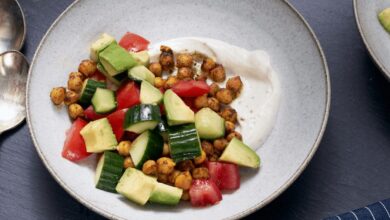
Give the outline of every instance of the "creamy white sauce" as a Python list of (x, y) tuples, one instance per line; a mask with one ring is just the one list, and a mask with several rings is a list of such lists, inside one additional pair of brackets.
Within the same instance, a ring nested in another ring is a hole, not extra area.
[[(250, 51), (215, 39), (189, 37), (191, 38), (179, 38), (161, 42), (150, 46), (149, 53), (151, 57), (151, 61), (157, 61), (160, 53), (160, 45), (170, 46), (175, 53), (186, 52), (199, 52), (215, 60), (223, 65), (227, 73), (227, 78), (237, 75), (241, 76), (244, 85), (240, 96), (230, 105), (238, 111), (239, 125), (237, 130), (242, 133), (244, 142), (252, 148), (257, 149), (264, 143), (271, 132), (276, 120), (280, 102), (280, 84), (276, 74), (272, 68), (270, 62), (270, 58), (266, 52), (259, 50)], [(225, 82), (222, 82), (220, 87), (225, 87)]]

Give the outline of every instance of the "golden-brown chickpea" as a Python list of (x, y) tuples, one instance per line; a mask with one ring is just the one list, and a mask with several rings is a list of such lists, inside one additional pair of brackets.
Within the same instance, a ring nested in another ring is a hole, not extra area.
[(225, 121), (225, 131), (228, 133), (233, 132), (235, 128), (235, 124), (233, 122), (229, 121)]
[(130, 167), (134, 168), (135, 167), (133, 162), (131, 158), (132, 157), (126, 157), (124, 160), (123, 166), (125, 170), (126, 169)]
[(217, 112), (220, 110), (220, 104), (218, 100), (219, 99), (217, 99), (213, 97), (209, 98), (208, 99), (208, 107), (214, 111)]
[(142, 172), (147, 175), (156, 175), (157, 173), (157, 165), (155, 161), (153, 160), (148, 160), (143, 164), (142, 168)]
[(75, 118), (80, 117), (84, 116), (84, 111), (82, 107), (78, 104), (75, 103), (68, 106), (68, 112), (69, 116), (73, 119), (77, 119)]
[(162, 183), (168, 184), (170, 183), (169, 180), (169, 175), (163, 174), (158, 173), (157, 176), (157, 180)]
[(233, 123), (236, 123), (237, 121), (237, 114), (236, 110), (230, 107), (228, 107), (224, 108), (220, 113), (220, 116), (226, 120), (224, 121), (229, 121)]
[(165, 80), (160, 77), (155, 77), (154, 86), (157, 88), (164, 88), (165, 82)]
[(218, 84), (214, 82), (210, 85), (209, 95), (212, 97), (215, 97), (216, 93), (218, 92), (220, 88)]
[(157, 172), (161, 174), (169, 174), (173, 172), (174, 170), (175, 165), (176, 165), (174, 161), (170, 158), (166, 157), (162, 157), (157, 160)]
[(221, 89), (217, 92), (215, 96), (218, 100), (220, 102), (224, 104), (229, 104), (233, 101), (234, 97), (234, 93), (230, 90), (224, 88), (222, 89)]
[(154, 62), (149, 65), (149, 70), (157, 77), (161, 77), (162, 75), (162, 67), (160, 63), (158, 62)]
[(181, 173), (180, 171), (176, 170), (174, 170), (169, 176), (169, 182), (172, 184), (176, 183), (175, 182), (176, 177)]
[(197, 165), (201, 164), (206, 161), (206, 154), (204, 150), (201, 150), (201, 155), (195, 158), (194, 159), (194, 163)]
[(189, 171), (185, 171), (181, 173), (175, 178), (175, 186), (182, 189), (187, 190), (190, 188), (192, 181), (192, 177)]
[(78, 70), (80, 72), (86, 76), (87, 77), (88, 77), (95, 73), (97, 69), (97, 63), (91, 60), (83, 60), (80, 64)]
[(185, 67), (192, 68), (193, 62), (193, 58), (190, 54), (186, 54), (184, 53), (182, 54), (178, 54), (176, 57), (176, 63), (177, 61), (176, 65), (178, 68)]
[(174, 60), (173, 51), (169, 47), (162, 45), (160, 47), (161, 54), (160, 55), (159, 62), (161, 65), (163, 70), (166, 71), (172, 71), (172, 70), (174, 66)]
[(129, 156), (130, 154), (131, 142), (129, 141), (122, 141), (118, 144), (117, 149), (118, 153), (123, 156)]
[(207, 94), (206, 94), (202, 96), (200, 96), (195, 98), (194, 103), (195, 108), (200, 109), (206, 107), (208, 107), (208, 101)]
[(195, 179), (208, 179), (209, 177), (209, 173), (207, 168), (205, 167), (199, 167), (192, 170), (192, 177)]
[(210, 58), (205, 58), (207, 59), (204, 59), (201, 67), (202, 71), (207, 72), (208, 72), (212, 69), (215, 68), (216, 64), (214, 60)]
[(195, 79), (198, 81), (206, 81), (208, 76), (207, 74), (203, 73), (201, 74), (196, 76)]
[(177, 83), (178, 81), (177, 77), (173, 76), (169, 76), (164, 85), (165, 90), (166, 89), (170, 89), (173, 85)]
[(69, 90), (67, 91), (66, 92), (64, 102), (67, 105), (69, 105), (77, 102), (79, 98), (79, 96), (76, 92)]
[(207, 156), (209, 156), (213, 155), (214, 151), (213, 143), (212, 145), (210, 142), (203, 140), (201, 143), (202, 150), (206, 153)]
[(226, 147), (228, 143), (228, 141), (226, 139), (222, 138), (214, 140), (213, 144), (215, 149), (217, 149), (219, 151), (223, 151)]
[(228, 134), (226, 138), (228, 142), (229, 141), (230, 142), (234, 137), (240, 140), (242, 140), (242, 136), (239, 132), (235, 131), (233, 132), (232, 132), (229, 134)]
[(179, 162), (176, 167), (178, 170), (183, 171), (189, 171), (193, 169), (195, 167), (192, 161), (193, 160), (186, 160)]
[(71, 72), (69, 75), (69, 79), (76, 78), (81, 78), (83, 81), (85, 79), (85, 75), (79, 72)]
[(166, 143), (164, 143), (163, 147), (163, 151), (162, 155), (165, 156), (169, 156), (170, 154), (170, 149), (168, 144)]
[(78, 92), (82, 89), (83, 83), (83, 79), (79, 77), (75, 77), (73, 78), (69, 78), (68, 81), (67, 86), (68, 84), (68, 89), (73, 91)]
[(190, 195), (188, 190), (183, 190), (182, 197), (181, 195), (181, 200), (186, 201), (190, 200)]
[(214, 162), (218, 161), (219, 157), (217, 154), (214, 154), (209, 157), (209, 161)]
[(192, 79), (193, 77), (193, 72), (191, 68), (185, 67), (181, 67), (180, 69), (179, 67), (177, 74), (177, 78), (181, 80), (186, 79)]
[(222, 65), (218, 65), (210, 71), (210, 77), (213, 81), (218, 82), (222, 82), (226, 79), (226, 75), (224, 67)]
[(59, 105), (64, 101), (66, 94), (66, 89), (63, 87), (55, 87), (57, 88), (53, 88), (50, 93), (50, 97), (52, 101), (55, 105)]
[(243, 84), (240, 78), (240, 76), (234, 76), (236, 77), (232, 77), (227, 80), (226, 84), (226, 88), (234, 92), (235, 93), (239, 93), (241, 91)]

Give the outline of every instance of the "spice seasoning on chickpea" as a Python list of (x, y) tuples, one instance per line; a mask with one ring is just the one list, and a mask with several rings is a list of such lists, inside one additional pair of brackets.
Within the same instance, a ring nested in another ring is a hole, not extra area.
[(160, 56), (159, 61), (161, 65), (163, 70), (171, 72), (173, 70), (174, 66), (174, 60), (173, 51), (167, 46), (161, 45), (160, 49), (161, 53)]
[(181, 200), (186, 201), (190, 200), (190, 195), (188, 190), (184, 190), (181, 197)]
[(215, 97), (216, 93), (218, 92), (220, 88), (218, 84), (214, 82), (210, 85), (209, 96), (214, 97)]
[(242, 140), (242, 136), (239, 132), (235, 131), (227, 135), (226, 139), (228, 139), (226, 140), (230, 142), (234, 137), (235, 137), (240, 140)]
[(82, 107), (78, 104), (72, 104), (68, 106), (68, 110), (69, 116), (73, 119), (77, 119), (75, 118), (80, 117), (84, 116), (84, 111)]
[(157, 179), (159, 182), (169, 184), (169, 175), (165, 174), (158, 173), (157, 178)]
[(202, 150), (206, 153), (207, 156), (209, 156), (213, 155), (214, 151), (213, 143), (212, 145), (210, 142), (203, 140), (201, 143)]
[(195, 179), (208, 179), (209, 177), (209, 173), (207, 168), (205, 167), (199, 167), (192, 170), (192, 177)]
[(66, 89), (63, 87), (56, 87), (51, 90), (50, 97), (52, 101), (55, 105), (59, 105), (63, 103), (66, 95)]
[(210, 75), (209, 75), (212, 80), (216, 82), (222, 82), (226, 79), (226, 75), (224, 67), (222, 65), (218, 65), (210, 71)]
[(158, 88), (164, 88), (165, 82), (165, 80), (160, 77), (155, 77), (154, 86)]
[(97, 67), (96, 62), (95, 62), (91, 60), (83, 60), (80, 64), (78, 70), (80, 72), (86, 76), (87, 77), (88, 77), (95, 73), (97, 69)]
[(69, 90), (67, 90), (65, 95), (64, 102), (67, 105), (69, 105), (77, 102), (79, 98), (79, 96), (76, 92)]
[(175, 179), (175, 186), (184, 190), (188, 190), (190, 188), (192, 181), (192, 177), (189, 171), (183, 171), (185, 172), (181, 172)]
[(226, 120), (227, 121), (231, 121), (229, 122), (236, 123), (237, 121), (237, 113), (235, 109), (234, 111), (234, 109), (230, 107), (226, 107), (220, 112), (220, 116)]
[(227, 89), (223, 88), (224, 89), (221, 89), (217, 92), (215, 96), (218, 100), (220, 102), (224, 104), (229, 104), (233, 101), (234, 97), (234, 93), (231, 91)]
[(83, 83), (83, 79), (80, 77), (72, 77), (74, 78), (69, 78), (68, 83), (67, 83), (69, 91), (70, 90), (74, 90), (72, 91), (78, 92), (82, 89)]
[(205, 58), (207, 59), (204, 59), (201, 67), (202, 71), (207, 72), (208, 72), (216, 66), (216, 64), (214, 60), (210, 58)]
[(156, 62), (152, 63), (149, 66), (149, 70), (157, 77), (161, 77), (162, 75), (162, 67), (160, 63)]
[(226, 139), (222, 138), (214, 140), (213, 144), (215, 149), (217, 149), (219, 151), (223, 151), (226, 147), (228, 143)]
[(176, 56), (176, 60), (177, 64), (176, 65), (178, 68), (185, 67), (191, 68), (193, 64), (193, 57), (189, 54), (179, 54)]
[(203, 73), (201, 74), (196, 76), (195, 79), (198, 81), (206, 81), (208, 76), (206, 75), (208, 74)]
[(233, 122), (229, 121), (226, 120), (225, 123), (225, 129), (227, 133), (233, 132), (235, 128), (235, 124)]
[(194, 159), (194, 163), (197, 165), (199, 165), (206, 161), (207, 157), (206, 159), (206, 154), (204, 150), (201, 150), (201, 155), (195, 158)]
[(172, 86), (178, 82), (178, 80), (176, 76), (169, 76), (167, 80), (166, 80), (164, 85), (164, 89), (170, 89)]
[(243, 83), (242, 82), (240, 76), (236, 76), (231, 78), (226, 82), (226, 88), (234, 92), (235, 93), (239, 93), (241, 91)]
[(200, 96), (196, 98), (195, 97), (194, 104), (195, 108), (200, 109), (206, 107), (208, 107), (208, 101), (207, 94)]
[(130, 167), (134, 168), (135, 167), (133, 162), (131, 158), (132, 157), (126, 157), (124, 160), (123, 165), (124, 169), (126, 169)]
[(176, 170), (174, 170), (169, 176), (169, 182), (172, 184), (176, 183), (175, 182), (176, 177), (181, 173), (180, 171)]
[(174, 170), (175, 165), (176, 165), (174, 161), (170, 158), (166, 157), (162, 157), (157, 160), (157, 172), (161, 174), (167, 174), (167, 175), (173, 172)]
[(131, 142), (129, 141), (122, 141), (118, 144), (117, 149), (118, 153), (122, 156), (128, 156), (131, 154), (129, 153), (131, 146)]
[(181, 171), (189, 171), (193, 169), (195, 167), (192, 161), (190, 160), (186, 160), (182, 161), (178, 163), (176, 168)]
[(217, 112), (220, 110), (220, 104), (218, 100), (219, 99), (217, 99), (213, 97), (209, 98), (208, 99), (208, 107), (214, 111)]
[(142, 168), (142, 172), (148, 175), (156, 175), (157, 173), (157, 165), (155, 161), (153, 160), (148, 160), (143, 164)]
[(188, 79), (192, 79), (193, 77), (193, 72), (191, 68), (187, 67), (182, 67), (178, 69), (177, 77), (179, 80)]
[(76, 78), (78, 77), (84, 80), (85, 79), (85, 75), (79, 72), (71, 72), (69, 75), (69, 79)]

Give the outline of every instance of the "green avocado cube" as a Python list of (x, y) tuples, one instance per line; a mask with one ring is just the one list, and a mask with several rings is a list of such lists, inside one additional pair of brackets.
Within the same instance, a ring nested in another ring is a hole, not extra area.
[(117, 44), (111, 44), (101, 52), (99, 54), (99, 59), (104, 68), (107, 72), (109, 75), (114, 76), (118, 74), (128, 70), (139, 63), (123, 48), (121, 47)]
[(386, 31), (390, 33), (390, 8), (387, 8), (385, 9), (378, 14), (378, 18), (383, 27)]

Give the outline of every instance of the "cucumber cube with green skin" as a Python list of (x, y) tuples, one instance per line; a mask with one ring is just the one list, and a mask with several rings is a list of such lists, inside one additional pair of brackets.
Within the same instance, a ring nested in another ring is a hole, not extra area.
[(161, 136), (153, 131), (147, 130), (149, 131), (146, 131), (140, 135), (134, 140), (132, 144), (129, 152), (133, 161), (134, 164), (137, 169), (142, 169), (143, 164), (148, 160), (154, 160), (158, 159), (161, 155), (163, 150), (163, 143), (164, 145), (163, 139)]
[(177, 205), (180, 201), (183, 191), (182, 189), (176, 187), (161, 183), (157, 182), (156, 186), (153, 191), (150, 197), (149, 201), (153, 203), (155, 203), (167, 205)]
[(148, 66), (150, 61), (150, 57), (147, 51), (141, 51), (139, 52), (129, 52), (138, 63), (139, 64), (144, 66)]
[(378, 18), (383, 27), (386, 31), (390, 33), (390, 8), (387, 8), (385, 9), (378, 14)]
[(222, 137), (225, 135), (225, 120), (218, 114), (209, 108), (203, 108), (195, 114), (195, 125), (198, 132), (200, 138), (203, 139), (214, 139)]
[(106, 191), (111, 192), (116, 192), (115, 188), (122, 174), (123, 168), (123, 161), (124, 161), (123, 157), (116, 153), (109, 151), (105, 151), (104, 153), (99, 160), (99, 161), (96, 168), (95, 179), (95, 184), (96, 188)]
[(107, 118), (103, 118), (101, 119), (89, 122), (80, 132), (80, 133), (84, 140), (86, 147), (87, 152), (92, 153), (99, 153), (108, 150), (114, 150), (118, 144), (116, 138), (115, 134), (114, 134), (111, 126)]
[(99, 54), (99, 59), (102, 64), (109, 75), (114, 76), (130, 69), (134, 66), (138, 64), (132, 56), (125, 49), (121, 47), (117, 44), (111, 44), (101, 52)]
[(228, 162), (242, 166), (254, 168), (258, 168), (260, 165), (260, 158), (255, 151), (238, 139), (237, 138), (233, 138), (229, 143), (222, 154), (219, 159), (221, 161)]
[(98, 40), (97, 40), (93, 43), (92, 43), (90, 51), (90, 57), (93, 61), (97, 62), (98, 60), (98, 54), (107, 47), (111, 44), (114, 43), (116, 44), (116, 42), (115, 38), (105, 33), (103, 33)]
[(163, 95), (159, 89), (153, 86), (153, 85), (146, 81), (142, 81), (141, 85), (140, 94), (140, 99), (142, 104), (157, 104), (161, 102), (163, 97)]
[(165, 109), (167, 114), (168, 124), (169, 126), (185, 124), (189, 123), (193, 123), (195, 120), (195, 115), (193, 111), (189, 108), (179, 96), (170, 89), (164, 93), (164, 95), (163, 100)]
[(142, 81), (146, 81), (150, 83), (150, 84), (154, 84), (155, 77), (154, 75), (149, 69), (142, 65), (137, 65), (129, 70), (128, 73), (128, 77), (133, 80), (141, 82)]

